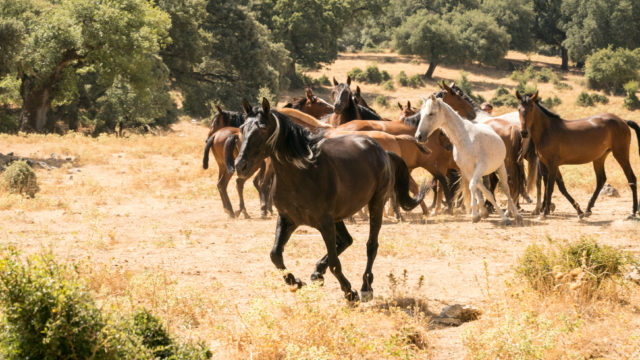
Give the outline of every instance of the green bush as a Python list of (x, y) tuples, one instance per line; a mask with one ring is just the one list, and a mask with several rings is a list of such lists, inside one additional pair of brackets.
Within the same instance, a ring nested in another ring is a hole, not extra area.
[(549, 108), (552, 108), (562, 103), (561, 99), (556, 95), (557, 96), (551, 97), (550, 97), (542, 101), (542, 104)]
[(424, 83), (421, 76), (418, 74), (416, 74), (407, 79), (407, 85), (413, 88), (418, 88), (424, 86)]
[(549, 67), (541, 68), (538, 72), (532, 65), (528, 65), (526, 68), (518, 70), (513, 71), (510, 77), (512, 80), (525, 83), (531, 80), (534, 80), (538, 82), (547, 83), (553, 81), (554, 83), (558, 81), (557, 77)]
[(482, 103), (486, 100), (480, 95), (475, 95), (472, 90), (472, 86), (467, 77), (469, 75), (465, 72), (461, 72), (460, 77), (457, 82), (458, 87), (468, 96), (476, 102), (478, 103)]
[(490, 101), (491, 104), (495, 106), (502, 106), (517, 107), (519, 103), (515, 95), (510, 93), (508, 89), (503, 86), (499, 86), (496, 90), (494, 96)]
[(301, 89), (313, 85), (313, 81), (310, 77), (303, 73), (298, 71), (296, 71), (296, 75), (294, 78), (290, 79), (290, 89)]
[(375, 103), (379, 105), (384, 107), (388, 107), (388, 98), (384, 95), (378, 95), (375, 99)]
[(260, 104), (262, 103), (262, 99), (265, 98), (269, 101), (269, 103), (274, 105), (278, 103), (278, 98), (271, 91), (268, 87), (261, 87), (258, 92), (256, 103)]
[(364, 71), (357, 67), (348, 72), (348, 74), (353, 80), (366, 83), (379, 84), (392, 78), (386, 71), (380, 71), (377, 65), (373, 64), (368, 66)]
[(408, 78), (405, 72), (403, 71), (399, 71), (401, 72), (397, 75), (396, 79), (401, 86), (408, 86)]
[(640, 108), (640, 99), (636, 95), (637, 90), (639, 85), (637, 81), (634, 80), (627, 83), (623, 86), (627, 95), (624, 100), (623, 105), (626, 109), (633, 110)]
[(314, 81), (315, 84), (319, 86), (330, 86), (331, 84), (330, 80), (329, 79), (326, 75), (327, 74), (324, 74), (322, 75)]
[(355, 67), (357, 68), (354, 68), (348, 72), (348, 76), (353, 80), (358, 81), (364, 81), (362, 80), (364, 77), (362, 69)]
[(593, 94), (589, 94), (583, 90), (578, 96), (577, 101), (576, 99), (576, 104), (580, 106), (587, 107), (593, 106), (597, 103), (608, 104), (609, 100), (606, 96), (595, 93)]
[(19, 110), (15, 110), (4, 108), (0, 105), (0, 133), (16, 133), (19, 128)]
[(516, 91), (517, 91), (521, 94), (530, 94), (530, 95), (534, 94), (537, 90), (537, 83), (531, 84), (530, 84), (526, 82), (520, 82), (516, 87)]
[(638, 79), (638, 71), (640, 68), (640, 58), (637, 53), (627, 49), (619, 48), (615, 50), (610, 46), (595, 52), (587, 57), (586, 64), (585, 76), (591, 88), (598, 89), (612, 90), (616, 92), (621, 91), (624, 83)]
[(138, 359), (144, 360), (159, 359), (183, 360), (192, 359), (202, 360), (211, 358), (211, 352), (201, 344), (177, 344), (171, 339), (158, 320), (146, 311), (139, 312), (130, 319), (117, 321), (101, 313), (72, 266), (57, 263), (51, 255), (31, 255), (23, 262), (16, 250), (2, 252), (0, 259), (0, 358), (9, 360), (20, 359), (93, 359), (97, 360)]
[(36, 175), (32, 168), (25, 161), (21, 160), (19, 161), (15, 161), (8, 166), (3, 174), (3, 184), (6, 189), (11, 192), (31, 196), (29, 197), (34, 197), (39, 190), (39, 188)]
[(572, 90), (573, 88), (570, 84), (563, 82), (557, 79), (553, 81), (553, 83), (556, 89), (559, 90)]
[(382, 70), (381, 73), (381, 81), (384, 82), (391, 80), (391, 76), (386, 70)]
[(581, 286), (586, 287), (591, 294), (603, 280), (611, 278), (618, 279), (623, 277), (625, 265), (638, 263), (629, 253), (607, 245), (601, 245), (590, 239), (583, 239), (577, 242), (558, 245), (555, 249), (551, 248), (544, 248), (537, 245), (529, 245), (524, 254), (518, 261), (516, 272), (526, 280), (531, 287), (539, 291), (548, 291), (557, 289), (558, 285), (577, 280), (575, 276), (582, 273)]
[(393, 91), (395, 89), (393, 81), (389, 80), (383, 83), (383, 89), (389, 91)]

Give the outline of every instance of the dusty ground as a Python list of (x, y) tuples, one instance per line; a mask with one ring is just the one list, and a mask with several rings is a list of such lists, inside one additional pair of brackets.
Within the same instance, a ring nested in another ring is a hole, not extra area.
[[(106, 136), (95, 139), (78, 136), (0, 136), (0, 152), (46, 160), (57, 154), (75, 157), (58, 169), (37, 171), (42, 190), (33, 200), (0, 193), (0, 248), (13, 246), (28, 253), (51, 251), (61, 260), (82, 263), (80, 268), (99, 301), (118, 313), (141, 305), (152, 309), (179, 335), (193, 339), (201, 339), (211, 346), (216, 358), (392, 358), (419, 358), (452, 359), (470, 357), (462, 338), (505, 313), (503, 297), (513, 285), (513, 265), (528, 245), (578, 240), (585, 237), (622, 248), (640, 257), (640, 221), (624, 220), (631, 207), (630, 195), (619, 167), (609, 158), (609, 181), (622, 193), (620, 198), (600, 197), (592, 217), (580, 221), (564, 198), (555, 195), (556, 211), (547, 221), (538, 221), (529, 213), (534, 205), (524, 204), (524, 226), (500, 226), (496, 215), (474, 225), (465, 214), (431, 216), (422, 224), (416, 209), (408, 222), (400, 223), (387, 218), (380, 235), (380, 246), (374, 268), (376, 300), (353, 309), (344, 303), (337, 281), (329, 274), (323, 289), (293, 293), (284, 285), (269, 259), (276, 218), (260, 219), (256, 190), (248, 182), (244, 192), (251, 219), (230, 219), (224, 214), (216, 187), (216, 169), (200, 169), (206, 127), (186, 120), (175, 125), (171, 131), (159, 136), (133, 136), (122, 139)], [(618, 313), (625, 321), (611, 320), (605, 315), (589, 320), (610, 332), (607, 345), (597, 342), (588, 354), (630, 359), (640, 340), (640, 299), (636, 296)], [(285, 262), (294, 274), (306, 280), (325, 249), (318, 231), (302, 227), (295, 232), (285, 251)], [(361, 220), (347, 226), (356, 241), (341, 257), (343, 269), (355, 288), (359, 288), (366, 260), (365, 246), (368, 224)], [(481, 319), (455, 328), (429, 324), (430, 313), (438, 314), (443, 306), (456, 303), (474, 305), (485, 313)], [(563, 169), (569, 190), (584, 208), (595, 183), (590, 165)], [(425, 318), (385, 310), (386, 304), (406, 297), (427, 303)], [(424, 336), (427, 345), (412, 346), (398, 339), (409, 324)], [(229, 189), (235, 208), (238, 200), (232, 182)], [(640, 171), (638, 156), (634, 155), (634, 170)], [(309, 325), (300, 316), (319, 322)], [(556, 344), (561, 354), (564, 344)]]

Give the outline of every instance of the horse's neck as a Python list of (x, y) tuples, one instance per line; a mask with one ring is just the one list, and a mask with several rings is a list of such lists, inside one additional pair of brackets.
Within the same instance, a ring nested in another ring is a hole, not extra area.
[(476, 110), (476, 116), (475, 121), (478, 123), (483, 123), (495, 117), (483, 110)]
[(446, 108), (445, 113), (446, 118), (442, 125), (442, 129), (453, 145), (459, 148), (464, 148), (470, 145), (471, 139), (470, 141), (469, 133), (473, 131), (473, 126), (471, 122), (465, 121), (450, 108)]
[(534, 143), (539, 143), (545, 138), (555, 133), (554, 128), (564, 126), (564, 122), (562, 119), (552, 118), (546, 115), (542, 110), (535, 107), (535, 112), (531, 114), (533, 115), (534, 119), (531, 123), (530, 128), (531, 135), (534, 140)]

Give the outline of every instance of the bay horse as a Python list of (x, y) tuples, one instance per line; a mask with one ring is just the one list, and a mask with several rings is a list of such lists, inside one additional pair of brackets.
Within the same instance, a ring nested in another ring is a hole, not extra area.
[[(274, 245), (270, 254), (271, 260), (278, 269), (286, 271), (283, 256), (284, 247), (297, 227), (303, 225), (314, 227), (322, 234), (327, 253), (317, 264), (311, 280), (322, 280), (327, 265), (338, 281), (347, 301), (358, 301), (358, 294), (344, 275), (338, 256), (354, 241), (342, 221), (368, 204), (370, 216), (370, 230), (367, 245), (367, 265), (363, 276), (362, 295), (363, 301), (371, 299), (373, 278), (372, 267), (378, 250), (378, 236), (382, 223), (383, 206), (392, 185), (401, 206), (408, 210), (415, 208), (425, 195), (425, 186), (414, 199), (408, 194), (409, 172), (401, 158), (384, 150), (375, 140), (365, 136), (347, 135), (330, 138), (324, 138), (324, 130), (314, 133), (294, 123), (284, 115), (271, 109), (267, 99), (263, 99), (261, 106), (254, 107), (242, 128), (243, 140), (239, 154), (234, 163), (239, 177), (249, 177), (253, 167), (267, 157), (271, 159), (276, 176), (273, 194), (278, 216)], [(289, 272), (283, 278), (289, 286), (302, 287), (302, 281)]]
[(368, 104), (364, 98), (361, 94), (361, 90), (359, 86), (356, 86), (356, 90), (353, 95), (355, 101), (359, 108), (362, 119), (370, 120), (387, 121), (389, 120), (383, 118), (372, 108)]
[(331, 96), (334, 108), (334, 114), (332, 114), (328, 122), (335, 127), (353, 120), (372, 120), (377, 121), (382, 120), (380, 116), (369, 108), (365, 108), (364, 106), (358, 105), (357, 101), (350, 88), (351, 79), (348, 75), (346, 83), (338, 83), (334, 77), (333, 79), (334, 87), (331, 92)]
[(324, 100), (313, 94), (312, 88), (308, 87), (305, 90), (305, 97), (297, 98), (292, 99), (291, 101), (285, 104), (283, 108), (292, 108), (301, 111), (314, 117), (320, 119), (333, 113), (335, 108), (330, 104)]
[(536, 153), (542, 164), (546, 165), (547, 173), (543, 176), (547, 177), (541, 219), (550, 213), (550, 203), (559, 166), (564, 165), (582, 164), (592, 162), (596, 176), (596, 188), (588, 204), (586, 211), (582, 212), (578, 204), (566, 193), (567, 197), (577, 211), (579, 217), (589, 216), (600, 191), (606, 180), (606, 175), (604, 166), (607, 155), (611, 152), (621, 167), (629, 183), (632, 194), (633, 207), (630, 217), (634, 217), (638, 209), (636, 178), (629, 161), (631, 132), (629, 128), (634, 130), (640, 142), (640, 127), (634, 121), (624, 120), (613, 114), (605, 113), (578, 120), (570, 121), (563, 120), (560, 116), (552, 112), (539, 103), (538, 92), (531, 96), (515, 93), (520, 103), (518, 108), (524, 137), (530, 136), (535, 148)]
[(429, 135), (438, 128), (442, 129), (453, 145), (453, 157), (459, 168), (464, 185), (463, 189), (468, 187), (471, 197), (472, 222), (476, 222), (480, 220), (479, 207), (479, 200), (482, 201), (483, 195), (490, 201), (502, 219), (503, 224), (508, 224), (509, 220), (498, 206), (493, 195), (482, 183), (482, 177), (497, 171), (500, 185), (508, 200), (509, 211), (515, 218), (517, 223), (521, 223), (521, 217), (510, 194), (505, 163), (506, 149), (502, 140), (489, 125), (478, 124), (465, 120), (444, 101), (432, 95), (424, 101), (420, 113), (420, 121), (415, 136), (419, 141), (426, 141)]

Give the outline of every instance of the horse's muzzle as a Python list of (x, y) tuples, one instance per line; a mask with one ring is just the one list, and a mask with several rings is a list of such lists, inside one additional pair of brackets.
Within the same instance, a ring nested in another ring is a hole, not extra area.
[(249, 170), (248, 162), (242, 158), (238, 157), (235, 162), (235, 167), (236, 173), (239, 178), (247, 178), (252, 174), (248, 173), (250, 169)]
[(528, 135), (528, 131), (527, 129), (523, 129), (521, 132), (523, 138), (527, 138), (529, 134)]

